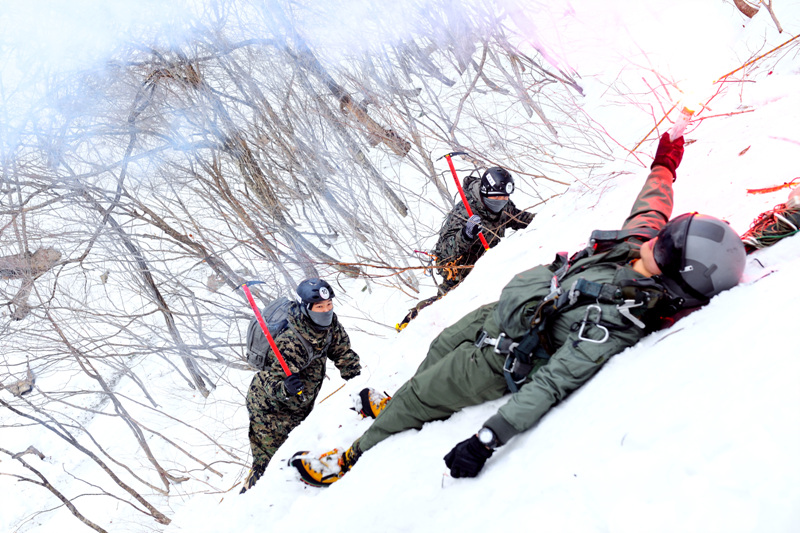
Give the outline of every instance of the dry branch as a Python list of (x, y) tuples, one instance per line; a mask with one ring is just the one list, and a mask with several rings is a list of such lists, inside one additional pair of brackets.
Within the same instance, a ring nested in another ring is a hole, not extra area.
[[(120, 487), (131, 495), (137, 501), (145, 507), (156, 521), (163, 524), (170, 524), (170, 519), (145, 500), (137, 491), (125, 483), (95, 454), (86, 448), (60, 424), (53, 418), (45, 413), (43, 414), (51, 421), (49, 423), (21, 411), (1, 399), (0, 400), (0, 405), (19, 416), (38, 424), (52, 432), (86, 455), (93, 461)], [(51, 424), (58, 426), (59, 429), (55, 429)]]
[[(7, 450), (0, 448), (0, 452), (4, 453), (19, 461), (22, 466), (34, 473), (39, 479), (39, 481), (32, 479), (14, 475), (19, 480), (35, 484), (43, 487), (47, 489), (61, 501), (70, 511), (73, 515), (83, 523), (96, 531), (103, 533), (107, 533), (105, 529), (94, 523), (84, 516), (67, 497), (52, 485), (43, 474), (34, 468), (20, 457), (25, 454), (30, 452), (33, 447), (29, 447), (26, 451), (17, 454), (13, 454)], [(41, 459), (44, 459), (44, 455), (34, 449), (34, 453)]]

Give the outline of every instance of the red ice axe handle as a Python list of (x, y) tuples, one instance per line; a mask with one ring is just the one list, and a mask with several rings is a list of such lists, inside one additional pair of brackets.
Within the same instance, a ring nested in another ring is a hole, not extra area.
[[(451, 157), (453, 155), (466, 154), (463, 152), (455, 152), (444, 156), (443, 156), (447, 161), (460, 195), (469, 217), (473, 216), (473, 214), (456, 172)], [(478, 235), (486, 251), (489, 250), (489, 246), (481, 230)]]
[[(254, 283), (261, 283), (259, 282), (244, 282), (241, 286), (261, 328), (268, 341), (282, 368), (287, 377), (292, 375), (292, 373), (278, 349), (270, 333), (262, 315), (257, 306), (248, 285)], [(302, 391), (298, 391), (298, 395), (302, 395)]]

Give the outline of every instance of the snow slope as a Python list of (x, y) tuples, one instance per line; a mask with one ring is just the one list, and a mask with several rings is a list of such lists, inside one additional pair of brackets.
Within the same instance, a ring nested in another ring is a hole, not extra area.
[[(551, 411), (538, 425), (495, 453), (478, 479), (456, 481), (447, 475), (442, 457), (458, 442), (473, 434), (506, 399), (465, 409), (449, 419), (391, 437), (368, 452), (342, 481), (323, 491), (303, 485), (284, 461), (299, 449), (320, 452), (350, 445), (370, 424), (350, 411), (350, 395), (369, 385), (392, 393), (411, 376), (437, 333), (473, 308), (495, 300), (514, 273), (551, 260), (555, 252), (580, 250), (592, 229), (618, 229), (643, 181), (657, 134), (651, 135), (634, 158), (628, 154), (653, 125), (650, 112), (622, 100), (611, 88), (612, 83), (635, 85), (648, 68), (666, 68), (679, 77), (702, 72), (712, 80), (791, 38), (800, 28), (800, 2), (783, 0), (775, 11), (786, 32), (779, 35), (764, 8), (751, 22), (739, 17), (730, 5), (715, 1), (633, 3), (617, 0), (598, 13), (591, 0), (566, 2), (563, 12), (553, 8), (553, 21), (567, 21), (556, 38), (540, 37), (581, 72), (586, 90), (585, 109), (619, 146), (616, 160), (582, 178), (566, 193), (541, 207), (531, 227), (509, 237), (482, 258), (466, 281), (398, 335), (390, 328), (414, 302), (379, 287), (362, 293), (363, 282), (351, 281), (336, 301), (337, 309), (365, 366), (362, 375), (343, 386), (333, 366), (320, 399), (333, 392), (289, 438), (259, 483), (244, 496), (237, 495), (243, 469), (220, 463), (229, 491), (222, 494), (194, 494), (192, 489), (171, 500), (173, 522), (167, 532), (346, 531), (491, 531), (522, 526), (529, 530), (567, 532), (787, 532), (800, 530), (800, 386), (800, 360), (794, 328), (800, 271), (800, 238), (794, 237), (750, 257), (744, 282), (668, 330), (655, 333), (612, 359), (592, 381)], [(759, 70), (712, 101), (707, 119), (688, 132), (686, 154), (678, 173), (675, 214), (695, 210), (726, 218), (741, 233), (760, 212), (785, 200), (788, 190), (757, 196), (746, 195), (746, 189), (779, 185), (796, 177), (800, 153), (800, 65), (796, 48), (763, 59)], [(205, 403), (177, 385), (160, 399), (185, 406), (186, 418), (225, 419), (231, 438), (246, 447), (247, 417), (242, 400), (249, 376), (241, 375), (224, 384)], [(41, 489), (3, 480), (0, 507), (0, 531), (74, 531), (82, 526), (64, 509), (20, 526), (17, 519), (42, 509)], [(116, 512), (79, 500), (85, 513), (110, 531), (148, 531), (154, 528), (121, 507)], [(691, 21), (696, 35), (689, 34), (674, 51), (663, 45), (683, 19)], [(682, 19), (680, 8), (701, 5), (703, 20), (694, 10)], [(619, 62), (623, 56), (639, 63), (638, 69)], [(78, 465), (57, 457), (79, 476)], [(429, 280), (424, 298), (435, 291)]]
[[(615, 229), (622, 223), (647, 171), (620, 151), (620, 158), (540, 210), (531, 228), (512, 236), (483, 257), (465, 283), (427, 310), (402, 333), (380, 339), (354, 334), (354, 346), (366, 362), (366, 372), (316, 408), (307, 421), (294, 431), (256, 487), (243, 496), (196, 497), (179, 510), (169, 531), (189, 532), (286, 530), (301, 531), (491, 531), (519, 527), (537, 531), (696, 532), (787, 532), (800, 530), (800, 413), (800, 353), (794, 332), (800, 270), (800, 238), (794, 237), (749, 258), (744, 282), (668, 330), (655, 333), (612, 359), (593, 380), (544, 417), (540, 423), (497, 452), (477, 479), (455, 480), (448, 476), (442, 458), (454, 445), (476, 431), (507, 399), (468, 408), (448, 419), (393, 436), (366, 453), (344, 480), (324, 490), (304, 486), (284, 461), (299, 449), (320, 452), (350, 445), (370, 424), (349, 411), (349, 396), (367, 384), (393, 393), (414, 371), (434, 336), (469, 310), (496, 299), (504, 284), (517, 272), (550, 260), (557, 250), (577, 251), (594, 228)], [(786, 57), (778, 66), (710, 103), (714, 115), (736, 114), (706, 120), (691, 132), (676, 186), (676, 214), (695, 210), (726, 218), (741, 234), (760, 212), (784, 201), (789, 189), (761, 196), (746, 195), (746, 189), (778, 185), (797, 177), (796, 162), (800, 153), (800, 61)], [(792, 37), (777, 34), (768, 15), (763, 11), (738, 34), (731, 52), (741, 60), (754, 39), (766, 39), (765, 51)], [(646, 133), (622, 119), (624, 112), (593, 108), (611, 134), (630, 148)], [(784, 28), (800, 14), (797, 2), (782, 6)], [(713, 65), (715, 76), (732, 70), (730, 56)], [(384, 316), (387, 323), (401, 315), (395, 304)], [(599, 102), (600, 78), (587, 98)], [(656, 142), (648, 141), (641, 150), (652, 154)]]

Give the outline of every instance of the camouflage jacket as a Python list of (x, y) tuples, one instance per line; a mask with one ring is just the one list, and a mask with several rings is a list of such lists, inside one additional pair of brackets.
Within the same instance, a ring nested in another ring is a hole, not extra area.
[[(485, 250), (479, 238), (469, 241), (465, 239), (462, 230), (468, 217), (464, 203), (458, 203), (448, 215), (439, 233), (439, 238), (433, 252), (438, 265), (473, 265), (483, 254)], [(493, 213), (486, 208), (481, 200), (479, 192), (480, 180), (474, 176), (468, 176), (464, 181), (463, 188), (468, 202), (473, 212), (481, 217), (484, 236), (490, 247), (496, 246), (504, 235), (507, 228), (516, 229), (526, 228), (533, 218), (534, 214), (518, 210), (511, 200), (499, 213)], [(447, 283), (451, 286), (462, 280), (470, 271), (470, 269), (453, 269), (441, 268), (437, 271)]]
[[(276, 345), (292, 373), (299, 376), (303, 384), (304, 398), (288, 398), (282, 385), (286, 375), (274, 354), (268, 354), (269, 366), (262, 372), (266, 374), (266, 394), (290, 409), (299, 409), (304, 406), (312, 406), (318, 394), (325, 376), (327, 359), (332, 360), (344, 379), (348, 380), (360, 374), (361, 368), (359, 357), (351, 348), (349, 337), (334, 313), (331, 325), (327, 328), (318, 328), (302, 312), (299, 305), (295, 304), (289, 309), (288, 318), (289, 326), (275, 338)], [(308, 341), (314, 351), (314, 355), (310, 357), (308, 351), (301, 340), (297, 336), (298, 334)], [(327, 351), (322, 352), (327, 343)]]

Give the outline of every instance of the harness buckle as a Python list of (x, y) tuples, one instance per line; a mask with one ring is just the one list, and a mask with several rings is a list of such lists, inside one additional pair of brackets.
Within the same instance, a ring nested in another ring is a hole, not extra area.
[[(608, 339), (610, 334), (608, 329), (600, 324), (600, 321), (602, 317), (602, 308), (597, 304), (590, 304), (587, 308), (578, 333), (579, 340), (600, 344), (605, 343)], [(598, 340), (583, 336), (587, 324), (601, 329), (604, 333), (603, 339)], [(597, 312), (597, 319), (594, 321), (590, 321), (590, 314), (595, 308)]]
[(478, 348), (482, 348), (487, 345), (496, 346), (496, 339), (489, 337), (487, 332), (482, 329), (480, 334), (476, 341), (474, 342), (474, 346)]
[(617, 305), (617, 309), (619, 313), (641, 329), (645, 329), (645, 324), (631, 313), (630, 309), (643, 306), (644, 302), (629, 299), (625, 299), (622, 305)]
[(519, 344), (506, 336), (505, 333), (501, 332), (498, 337), (499, 338), (494, 339), (494, 352), (501, 355), (511, 354)]
[(559, 283), (558, 276), (554, 275), (551, 279), (550, 286), (550, 292), (547, 296), (543, 301), (548, 302), (556, 298), (562, 294), (562, 290)]
[(478, 348), (482, 348), (485, 346), (493, 346), (496, 354), (507, 355), (513, 351), (519, 343), (515, 342), (506, 336), (502, 331), (497, 338), (489, 337), (488, 333), (483, 329), (477, 340), (475, 341), (474, 346)]
[(514, 356), (513, 353), (509, 353), (504, 362), (503, 369), (506, 376), (507, 384), (509, 381), (517, 386), (517, 390), (511, 387), (510, 386), (511, 392), (517, 392), (519, 385), (523, 384), (527, 378), (527, 374), (531, 368), (525, 365)]

